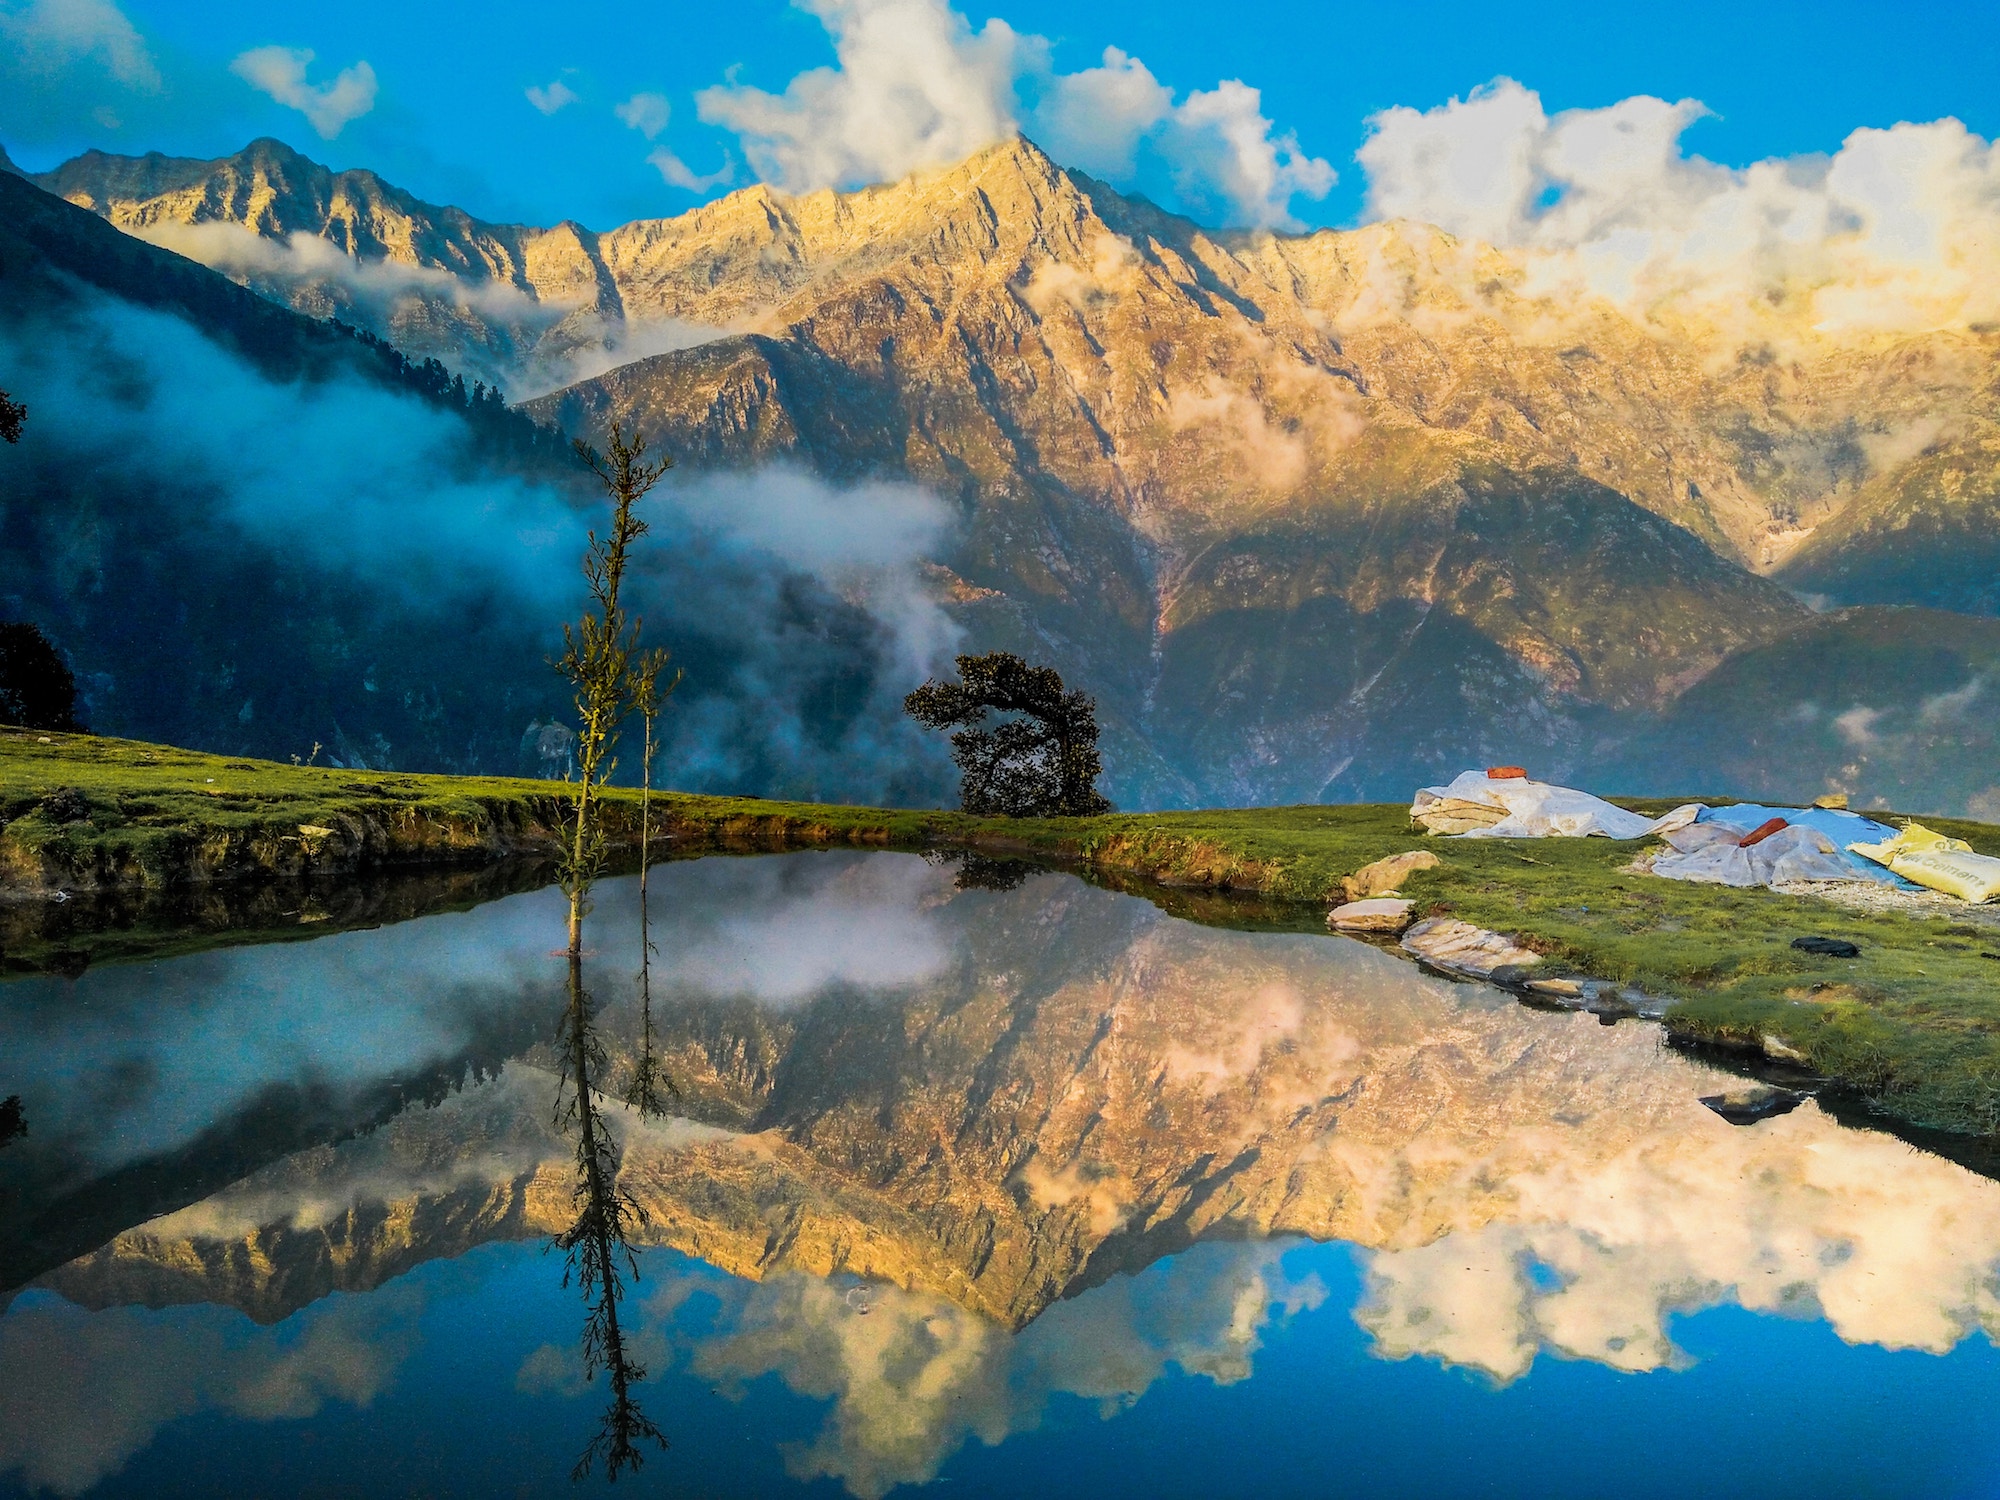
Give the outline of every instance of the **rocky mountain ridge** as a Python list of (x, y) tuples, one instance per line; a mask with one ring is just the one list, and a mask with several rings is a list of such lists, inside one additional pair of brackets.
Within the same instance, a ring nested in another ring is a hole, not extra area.
[[(1517, 258), (1417, 223), (1395, 222), (1303, 235), (1208, 231), (1055, 164), (1024, 138), (990, 148), (957, 167), (862, 191), (788, 197), (759, 184), (668, 220), (641, 220), (599, 233), (569, 221), (549, 228), (493, 223), (418, 200), (366, 170), (331, 171), (268, 138), (220, 161), (87, 153), (33, 180), (127, 230), (230, 263), (214, 242), (180, 232), (233, 225), (264, 241), (322, 240), (349, 262), (261, 266), (267, 286), (323, 312), (338, 301), (337, 280), (382, 265), (518, 294), (515, 318), (548, 323), (576, 315), (641, 323), (669, 320), (703, 332), (782, 332), (870, 280), (920, 266), (949, 280), (1011, 258), (1009, 285), (1034, 322), (1080, 323), (1087, 337), (1135, 292), (1149, 314), (1171, 283), (1212, 316), (1231, 306), (1304, 369), (1319, 371), (1429, 428), (1489, 438), (1511, 465), (1571, 465), (1763, 570), (1779, 564), (1820, 519), (1837, 513), (1860, 483), (1974, 412), (1992, 417), (2000, 331), (1937, 332), (1842, 343), (1800, 337), (1787, 349), (1714, 328), (1645, 324), (1607, 302), (1565, 303), (1535, 291)], [(465, 355), (464, 335), (436, 305), (444, 293), (416, 281), (380, 332), (402, 332), (416, 352)], [(1299, 433), (1286, 393), (1282, 364), (1246, 385), (1268, 425)], [(1146, 372), (1114, 353), (1097, 376), (1102, 400), (1129, 399)], [(1280, 454), (1279, 479), (1303, 455)]]
[(233, 157), (215, 163), (152, 153), (136, 158), (89, 152), (31, 180), (137, 236), (184, 253), (316, 318), (340, 317), (388, 337), (415, 354), (446, 357), (457, 368), (493, 378), (531, 358), (544, 345), (559, 353), (621, 315), (616, 291), (602, 276), (593, 236), (574, 223), (547, 230), (486, 223), (456, 209), (423, 203), (365, 170), (330, 171), (275, 140), (261, 138)]
[[(2000, 415), (2000, 331), (1966, 329), (1836, 343), (1761, 311), (1742, 332), (1644, 322), (1607, 302), (1565, 303), (1537, 290), (1517, 259), (1417, 223), (1299, 236), (1210, 232), (1061, 167), (1018, 138), (951, 168), (852, 193), (789, 197), (755, 186), (681, 216), (599, 232), (492, 225), (417, 201), (364, 172), (331, 173), (268, 141), (219, 163), (86, 156), (38, 180), (123, 226), (206, 259), (275, 297), (369, 323), (416, 348), (553, 374), (661, 348), (530, 403), (535, 415), (590, 434), (621, 418), (666, 444), (690, 473), (790, 464), (829, 480), (912, 479), (946, 499), (960, 521), (931, 558), (934, 586), (973, 644), (1051, 657), (1101, 697), (1119, 800), (1144, 805), (1393, 796), (1470, 761), (1530, 759), (1553, 775), (1642, 762), (1647, 724), (1725, 660), (1770, 646), (1808, 622), (1807, 608), (1765, 573), (1830, 603), (1982, 605), (1978, 577), (1996, 543), (1962, 497), (1964, 468), (1990, 489), (1979, 434)], [(1947, 598), (1897, 551), (1919, 533), (1969, 579)], [(1805, 793), (1867, 778), (1829, 764)]]

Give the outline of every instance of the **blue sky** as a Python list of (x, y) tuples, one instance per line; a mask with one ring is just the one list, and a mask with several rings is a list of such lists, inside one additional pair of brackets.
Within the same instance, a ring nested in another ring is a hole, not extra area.
[[(39, 169), (86, 148), (215, 156), (269, 133), (334, 166), (369, 166), (421, 196), (495, 219), (578, 220), (594, 227), (678, 211), (759, 176), (756, 150), (738, 127), (701, 118), (700, 92), (733, 82), (779, 94), (800, 72), (836, 62), (822, 17), (778, 0), (741, 0), (726, 6), (599, 0), (550, 3), (276, 5), (256, 0), (0, 0), (0, 140), (23, 165)], [(1292, 137), (1305, 168), (1261, 208), (1201, 177), (1199, 132), (1166, 118), (1124, 166), (1115, 148), (1097, 164), (1103, 175), (1209, 218), (1340, 225), (1364, 216), (1367, 176), (1353, 159), (1375, 114), (1394, 105), (1429, 110), (1501, 76), (1519, 80), (1549, 111), (1610, 106), (1635, 94), (1702, 101), (1712, 113), (1686, 126), (1682, 149), (1727, 164), (1835, 151), (1854, 128), (1955, 117), (1985, 138), (2000, 134), (2000, 16), (1994, 4), (1613, 7), (1551, 4), (1529, 12), (1483, 4), (1309, 6), (1242, 0), (1223, 8), (1008, 0), (1004, 8), (963, 10), (969, 58), (1005, 23), (1021, 57), (1048, 48), (1014, 70), (1021, 125), (1043, 135), (1027, 105), (1065, 75), (1100, 67), (1107, 46), (1138, 60), (1175, 103), (1234, 78), (1261, 92), (1255, 108), (1274, 140)], [(307, 94), (365, 62), (374, 88), (357, 72), (330, 104)], [(559, 84), (553, 114), (535, 108), (525, 91)], [(867, 158), (822, 170), (849, 179), (872, 175)], [(312, 50), (301, 76), (294, 61), (265, 48)], [(667, 106), (645, 105), (615, 113), (637, 95), (657, 95)], [(308, 112), (276, 101), (288, 81)], [(814, 167), (794, 166), (795, 186), (809, 183)], [(678, 162), (679, 187), (658, 162)]]

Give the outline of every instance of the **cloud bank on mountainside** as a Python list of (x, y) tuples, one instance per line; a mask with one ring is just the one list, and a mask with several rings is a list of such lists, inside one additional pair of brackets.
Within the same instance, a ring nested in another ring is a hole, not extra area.
[[(559, 714), (565, 695), (547, 660), (557, 623), (577, 607), (586, 499), (546, 475), (530, 479), (487, 464), (472, 428), (451, 413), (357, 378), (278, 382), (177, 318), (93, 295), (61, 313), (0, 327), (0, 356), (36, 420), (14, 463), (4, 517), (18, 541), (0, 591), (45, 623), (75, 658), (94, 728), (282, 759), (320, 739), (347, 764), (492, 771), (515, 769), (513, 745), (532, 716)], [(917, 576), (917, 564), (953, 521), (942, 503), (911, 484), (832, 485), (798, 472), (669, 483), (658, 496), (634, 588), (652, 640), (671, 642), (689, 677), (661, 727), (677, 783), (691, 790), (785, 790), (818, 797), (928, 795), (942, 779), (942, 755), (901, 718), (898, 701), (946, 656), (957, 635)]]
[(350, 253), (318, 234), (296, 229), (279, 238), (224, 219), (186, 223), (164, 216), (128, 227), (128, 233), (187, 257), (309, 316), (339, 318), (383, 335), (413, 358), (438, 357), (469, 381), (478, 380), (505, 391), (512, 400), (528, 399), (654, 355), (697, 345), (719, 336), (717, 329), (671, 317), (622, 316), (587, 305), (579, 295), (534, 292), (498, 277), (475, 278), (432, 264)]
[(1952, 119), (1855, 130), (1834, 155), (1773, 159), (1734, 169), (1685, 153), (1680, 138), (1707, 110), (1697, 101), (1635, 96), (1604, 108), (1546, 114), (1538, 94), (1506, 78), (1426, 112), (1398, 106), (1376, 115), (1358, 158), (1367, 175), (1369, 217), (1416, 219), (1520, 255), (1528, 271), (1523, 291), (1574, 301), (1600, 296), (1641, 317), (1687, 313), (1749, 336), (1779, 328), (1837, 338), (1964, 327), (2000, 318), (2000, 149)]

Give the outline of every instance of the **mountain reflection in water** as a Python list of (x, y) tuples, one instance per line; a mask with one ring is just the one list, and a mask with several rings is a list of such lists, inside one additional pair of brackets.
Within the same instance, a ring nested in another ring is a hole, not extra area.
[[(914, 857), (834, 853), (679, 863), (654, 869), (649, 1045), (639, 985), (636, 881), (607, 882), (592, 920), (596, 1108), (634, 1245), (653, 1246), (625, 1306), (633, 1364), (735, 1395), (778, 1384), (824, 1407), (785, 1464), (868, 1496), (936, 1476), (974, 1436), (990, 1445), (1043, 1424), (1052, 1400), (1081, 1397), (1115, 1414), (1174, 1370), (1243, 1383), (1273, 1332), (1334, 1302), (1353, 1313), (1375, 1355), (1467, 1368), (1491, 1391), (1526, 1376), (1545, 1352), (1628, 1373), (1688, 1366), (1671, 1320), (1723, 1305), (1820, 1321), (1847, 1344), (1941, 1355), (2000, 1324), (2000, 1186), (1887, 1136), (1841, 1127), (1815, 1107), (1737, 1128), (1699, 1104), (1718, 1075), (1661, 1047), (1656, 1027), (1529, 1011), (1495, 991), (1441, 981), (1359, 942), (1200, 928), (1059, 874), (984, 889)], [(370, 932), (15, 983), (0, 990), (0, 1047), (32, 1131), (0, 1154), (7, 1284), (35, 1280), (0, 1319), (0, 1370), (47, 1373), (0, 1389), (0, 1474), (74, 1494), (132, 1464), (176, 1419), (299, 1420), (429, 1383), (425, 1320), (444, 1287), (577, 1223), (576, 1145), (550, 1113), (567, 1060), (546, 1024), (563, 991), (559, 898), (545, 891)], [(583, 1381), (573, 1332), (491, 1349), (524, 1396), (557, 1400)], [(649, 1055), (680, 1090), (661, 1117), (620, 1104)], [(701, 1436), (677, 1430), (673, 1403), (647, 1398), (674, 1447), (660, 1466), (667, 1479)], [(1299, 1239), (1346, 1242), (1357, 1283), (1295, 1248)]]

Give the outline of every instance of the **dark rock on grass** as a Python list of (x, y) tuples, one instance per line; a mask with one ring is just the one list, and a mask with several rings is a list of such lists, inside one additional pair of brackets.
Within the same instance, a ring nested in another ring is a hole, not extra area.
[(1791, 944), (1792, 948), (1812, 955), (1842, 958), (1859, 958), (1861, 951), (1858, 945), (1848, 940), (1811, 935), (1794, 938)]
[(88, 820), (90, 815), (89, 803), (76, 788), (59, 788), (43, 798), (39, 805), (39, 810), (50, 823), (60, 826)]

